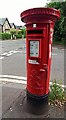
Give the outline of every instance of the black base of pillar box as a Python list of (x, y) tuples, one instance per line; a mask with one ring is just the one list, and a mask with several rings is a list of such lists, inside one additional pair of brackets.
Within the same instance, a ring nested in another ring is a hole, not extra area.
[(26, 105), (26, 109), (28, 113), (29, 112), (35, 114), (40, 114), (38, 115), (43, 114), (49, 113), (48, 112), (49, 108), (48, 103), (48, 95), (50, 94), (42, 95), (44, 96), (39, 96), (31, 94), (27, 91)]

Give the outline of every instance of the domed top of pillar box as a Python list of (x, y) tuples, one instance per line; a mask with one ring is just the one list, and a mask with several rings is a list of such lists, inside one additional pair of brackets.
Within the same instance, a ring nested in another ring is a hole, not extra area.
[(55, 23), (60, 17), (60, 13), (59, 10), (57, 10), (53, 8), (31, 8), (33, 9), (29, 9), (24, 11), (20, 14), (21, 20), (27, 24), (30, 23), (34, 23), (38, 22), (41, 23), (46, 21), (50, 22), (51, 21)]

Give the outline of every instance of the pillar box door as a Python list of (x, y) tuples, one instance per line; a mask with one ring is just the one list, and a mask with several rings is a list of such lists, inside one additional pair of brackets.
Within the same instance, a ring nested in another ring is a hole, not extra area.
[(20, 16), (21, 16), (21, 20), (27, 24), (25, 24), (26, 26), (26, 49), (27, 55), (26, 53), (27, 57), (27, 89), (28, 93), (34, 96), (44, 96), (48, 94), (49, 92), (50, 73), (51, 61), (52, 54), (51, 56), (52, 50), (52, 39), (53, 35), (54, 27), (55, 22), (59, 19), (60, 15), (60, 12), (58, 10), (51, 8), (34, 8), (32, 9), (27, 10), (23, 12), (22, 12)]
[(47, 29), (48, 29), (47, 27), (49, 26), (44, 25), (43, 29), (41, 28), (38, 29), (38, 28), (27, 29), (27, 46), (28, 44), (27, 49), (27, 62), (28, 66), (27, 71), (27, 87), (30, 92), (31, 93), (37, 95), (41, 95), (46, 94), (46, 87), (49, 87), (45, 85), (47, 84), (46, 83), (48, 74), (47, 75), (48, 69), (48, 41), (47, 37), (48, 39), (48, 34)]

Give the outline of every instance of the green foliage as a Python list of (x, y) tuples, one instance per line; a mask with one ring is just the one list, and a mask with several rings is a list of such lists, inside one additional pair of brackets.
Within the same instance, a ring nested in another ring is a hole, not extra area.
[(0, 39), (2, 39), (2, 33), (0, 33)]
[(18, 34), (21, 34), (22, 36), (22, 30), (18, 30)]
[(60, 43), (58, 40), (54, 40), (53, 43), (55, 45), (62, 45), (63, 47), (66, 46), (66, 40), (63, 39)]
[(23, 34), (25, 39), (26, 35), (26, 28), (23, 28), (22, 31), (22, 36)]
[(15, 35), (16, 33), (16, 29), (12, 28), (10, 30), (11, 35)]
[(26, 29), (24, 27), (22, 30), (18, 30), (16, 33), (16, 38), (22, 38), (22, 35), (25, 39), (26, 35)]
[(16, 34), (16, 38), (22, 38), (22, 34)]
[(18, 38), (22, 38), (22, 30), (17, 30), (16, 33), (15, 37), (16, 35), (16, 40)]
[(16, 29), (12, 28), (11, 27), (10, 31), (12, 39), (15, 39), (16, 33), (17, 32)]
[(7, 33), (0, 33), (0, 39), (5, 40), (11, 39), (11, 34)]
[(58, 104), (61, 102), (61, 105), (66, 99), (65, 94), (63, 88), (62, 89), (61, 85), (57, 84), (56, 79), (53, 84), (52, 82), (52, 86), (51, 84), (50, 89), (49, 100), (51, 103)]
[(51, 7), (52, 9), (52, 7), (57, 9), (60, 10), (61, 15), (59, 20), (56, 22), (54, 30), (54, 39), (55, 41), (59, 41), (66, 40), (66, 1), (64, 2), (50, 2), (48, 5), (47, 3), (47, 7)]

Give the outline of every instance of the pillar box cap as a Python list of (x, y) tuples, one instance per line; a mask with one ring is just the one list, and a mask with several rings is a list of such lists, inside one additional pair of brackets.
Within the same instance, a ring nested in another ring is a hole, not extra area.
[(47, 22), (51, 21), (55, 23), (60, 17), (60, 11), (56, 9), (52, 8), (33, 8), (31, 9), (30, 9), (23, 11), (20, 15), (22, 21), (28, 24), (29, 23), (33, 23), (40, 22), (49, 21)]

